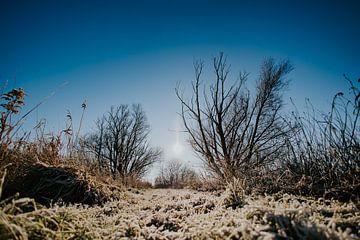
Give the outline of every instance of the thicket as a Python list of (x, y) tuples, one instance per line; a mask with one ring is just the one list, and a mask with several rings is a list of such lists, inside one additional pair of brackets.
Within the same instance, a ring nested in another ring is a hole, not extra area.
[(159, 175), (155, 179), (154, 187), (157, 188), (185, 188), (183, 187), (196, 188), (200, 183), (200, 178), (198, 174), (192, 169), (178, 160), (172, 160), (161, 166)]

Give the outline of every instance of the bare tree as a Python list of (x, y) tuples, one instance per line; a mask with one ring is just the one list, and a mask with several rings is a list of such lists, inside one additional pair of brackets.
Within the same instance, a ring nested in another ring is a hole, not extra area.
[(84, 148), (80, 148), (84, 153), (84, 155), (89, 156), (86, 158), (95, 158), (91, 160), (96, 160), (96, 164), (98, 165), (100, 170), (103, 170), (109, 167), (107, 163), (107, 159), (103, 156), (103, 153), (105, 149), (105, 142), (104, 144), (105, 138), (104, 139), (105, 129), (105, 117), (102, 117), (95, 122), (96, 127), (96, 131), (83, 137), (81, 143), (83, 147)]
[(88, 137), (86, 145), (92, 152), (95, 156), (100, 166), (107, 165), (113, 175), (114, 176), (118, 174), (125, 180), (128, 176), (142, 177), (153, 163), (155, 163), (159, 158), (161, 154), (161, 150), (149, 146), (148, 139), (150, 128), (147, 123), (146, 114), (138, 103), (137, 105), (133, 105), (131, 109), (126, 105), (121, 105), (117, 107), (112, 107), (109, 112), (97, 121), (96, 128), (96, 132)]
[(215, 73), (215, 81), (207, 88), (201, 89), (201, 79), (205, 63), (198, 61), (194, 62), (195, 74), (195, 80), (192, 84), (192, 96), (189, 101), (185, 99), (182, 93), (176, 87), (176, 94), (181, 103), (181, 114), (184, 125), (190, 137), (190, 142), (194, 150), (204, 161), (207, 167), (220, 178), (225, 179), (245, 176), (253, 169), (264, 166), (274, 162), (274, 158), (284, 146), (283, 138), (287, 133), (287, 128), (280, 115), (280, 111), (283, 105), (282, 93), (287, 83), (285, 77), (293, 68), (288, 61), (277, 63), (272, 59), (265, 60), (262, 66), (259, 79), (257, 83), (255, 98), (251, 98), (249, 90), (244, 86), (248, 77), (248, 73), (240, 73), (239, 80), (232, 84), (228, 84), (229, 67), (222, 52), (219, 57), (213, 59), (213, 66)]

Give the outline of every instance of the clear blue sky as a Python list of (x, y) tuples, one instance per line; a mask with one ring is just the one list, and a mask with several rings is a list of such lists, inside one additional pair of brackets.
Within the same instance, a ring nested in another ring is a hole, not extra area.
[(75, 122), (79, 120), (81, 102), (86, 99), (88, 103), (83, 131), (90, 131), (94, 121), (113, 105), (122, 104), (141, 103), (146, 111), (152, 128), (151, 140), (153, 144), (164, 148), (166, 159), (177, 157), (196, 165), (196, 161), (188, 147), (178, 157), (172, 150), (177, 137), (167, 129), (181, 128), (176, 115), (180, 107), (174, 93), (174, 88), (179, 80), (185, 88), (193, 78), (193, 58), (203, 58), (210, 72), (211, 58), (221, 51), (225, 52), (232, 67), (233, 77), (242, 69), (251, 72), (250, 80), (257, 80), (259, 64), (266, 57), (291, 60), (295, 67), (290, 76), (292, 80), (286, 99), (291, 95), (300, 106), (308, 96), (319, 108), (325, 109), (334, 94), (339, 90), (346, 90), (347, 86), (342, 77), (343, 72), (354, 80), (360, 78), (360, 1), (354, 1), (202, 1), (62, 1), (33, 1), (0, 0), (0, 81), (9, 80), (11, 86), (24, 87), (28, 95), (27, 108), (31, 107), (56, 89), (56, 93), (28, 119), (27, 127), (33, 126), (37, 118), (47, 118), (49, 130), (55, 131), (64, 128), (67, 108), (74, 114)]

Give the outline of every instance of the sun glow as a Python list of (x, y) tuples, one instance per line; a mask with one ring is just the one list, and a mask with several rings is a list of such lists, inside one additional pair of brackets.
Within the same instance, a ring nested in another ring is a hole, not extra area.
[(179, 155), (180, 155), (183, 149), (182, 145), (178, 142), (176, 142), (173, 146), (173, 150), (174, 154), (178, 156)]
[(180, 129), (179, 125), (180, 125), (178, 121), (176, 124), (176, 127), (174, 131), (175, 133), (175, 142), (172, 147), (172, 151), (175, 156), (175, 157), (179, 157), (179, 156), (183, 151), (183, 145), (181, 144), (180, 137)]

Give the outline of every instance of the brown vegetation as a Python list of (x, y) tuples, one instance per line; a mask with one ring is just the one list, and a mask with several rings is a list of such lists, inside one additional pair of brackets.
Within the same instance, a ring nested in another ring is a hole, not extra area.
[[(3, 198), (10, 198), (18, 193), (22, 197), (28, 197), (33, 199), (38, 203), (49, 206), (53, 203), (59, 202), (68, 203), (79, 203), (91, 205), (98, 204), (102, 204), (107, 201), (118, 198), (117, 194), (121, 191), (121, 186), (113, 182), (106, 182), (104, 177), (100, 179), (94, 175), (89, 174), (83, 169), (67, 166), (49, 166), (39, 163), (18, 167), (14, 170), (20, 174), (13, 174), (8, 177), (4, 184)], [(9, 168), (10, 172), (13, 168)]]
[(110, 179), (110, 177), (99, 174), (98, 169), (93, 166), (82, 161), (79, 157), (74, 158), (70, 155), (74, 153), (73, 145), (69, 146), (71, 141), (66, 142), (66, 138), (69, 134), (69, 128), (56, 135), (43, 133), (45, 126), (41, 120), (36, 127), (36, 133), (33, 139), (30, 140), (30, 134), (26, 133), (19, 138), (16, 137), (23, 120), (26, 116), (19, 116), (20, 110), (24, 103), (25, 92), (21, 89), (15, 89), (2, 95), (1, 129), (0, 148), (0, 172), (2, 173), (7, 170), (7, 174), (2, 186), (2, 199), (11, 199), (16, 196), (33, 198), (37, 202), (48, 206), (52, 203), (59, 202), (68, 203), (101, 204), (112, 199), (116, 199), (117, 195), (121, 188), (121, 183)]

